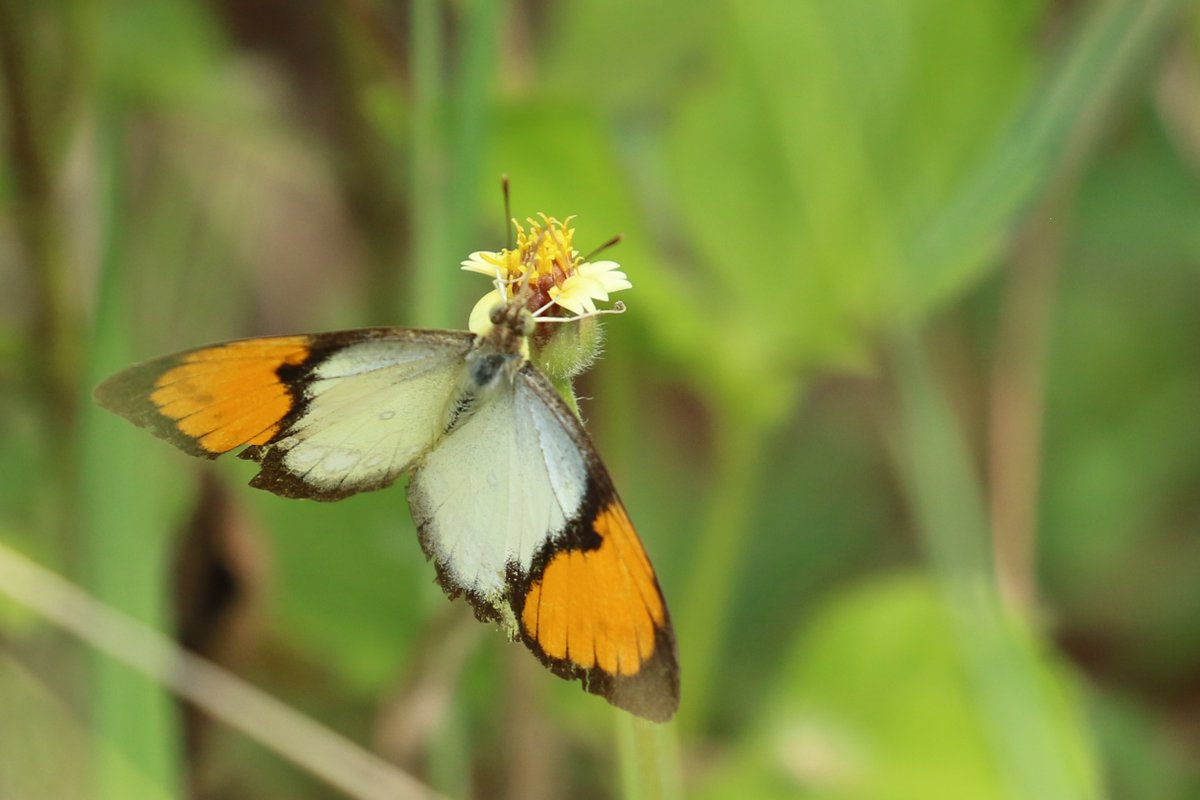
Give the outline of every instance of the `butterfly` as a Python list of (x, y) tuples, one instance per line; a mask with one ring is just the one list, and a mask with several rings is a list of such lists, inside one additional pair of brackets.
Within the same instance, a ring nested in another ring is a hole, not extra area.
[(660, 723), (673, 717), (679, 702), (679, 673), (673, 629), (656, 574), (606, 470), (578, 417), (528, 356), (530, 339), (542, 321), (529, 310), (528, 292), (513, 291), (490, 309), (487, 332), (382, 328), (228, 341), (169, 355), (129, 367), (102, 382), (93, 393), (99, 404), (190, 454), (211, 459), (234, 450), (261, 466), (249, 485), (286, 497), (330, 501), (385, 487), (408, 474), (407, 496), (424, 554), (435, 564), (438, 582), (450, 597), (465, 596), (480, 620), (497, 622), (512, 640), (521, 640), (551, 672), (638, 716)]

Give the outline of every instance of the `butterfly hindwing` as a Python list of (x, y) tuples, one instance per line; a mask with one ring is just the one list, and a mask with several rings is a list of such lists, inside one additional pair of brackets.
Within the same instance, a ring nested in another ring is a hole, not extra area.
[(667, 722), (677, 709), (679, 700), (678, 666), (672, 627), (655, 573), (617, 495), (593, 482), (587, 503), (564, 537), (548, 545), (522, 580), (515, 584), (511, 600), (522, 640), (551, 671), (567, 679), (580, 679), (585, 689), (628, 711), (656, 722)]
[(541, 374), (528, 364), (519, 376), (550, 411), (584, 459), (588, 479), (582, 503), (561, 537), (544, 545), (525, 578), (513, 587), (511, 599), (523, 642), (555, 673), (567, 679), (580, 679), (585, 689), (632, 713), (660, 723), (672, 718), (679, 704), (680, 690), (676, 645), (669, 614), (652, 565), (605, 468), (580, 421)]
[(498, 620), (560, 677), (581, 680), (585, 689), (649, 720), (664, 721), (674, 714), (679, 698), (678, 668), (670, 619), (652, 567), (605, 470), (580, 422), (539, 372), (526, 363), (513, 384), (498, 393), (419, 462), (409, 486), (409, 499), (425, 551), (436, 563), (441, 582), (450, 594), (465, 594), (481, 617)]
[(189, 453), (212, 458), (248, 444), (242, 456), (262, 463), (251, 485), (286, 496), (331, 500), (389, 485), (434, 441), (472, 336), (464, 332), (380, 328), (312, 335), (239, 340), (183, 352), (130, 367), (102, 383), (94, 393), (99, 403)]
[[(427, 552), (445, 573), (450, 584), (487, 607), (498, 607), (508, 593), (507, 566), (511, 562), (528, 567), (547, 540), (562, 532), (584, 499), (586, 472), (583, 458), (543, 402), (531, 402), (528, 389), (507, 383), (485, 397), (455, 429), (440, 440), (418, 466), (408, 486), (409, 501)], [(552, 462), (545, 454), (547, 446), (563, 456)]]

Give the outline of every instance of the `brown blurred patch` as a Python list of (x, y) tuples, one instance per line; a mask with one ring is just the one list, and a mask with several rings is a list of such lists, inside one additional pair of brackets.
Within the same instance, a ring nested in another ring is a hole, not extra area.
[[(195, 509), (179, 543), (173, 567), (177, 635), (183, 647), (235, 672), (252, 661), (263, 631), (261, 604), (269, 577), (268, 558), (263, 541), (250, 521), (234, 501), (230, 492), (211, 470), (204, 470)], [(211, 720), (188, 704), (183, 709), (187, 751), (191, 762), (196, 764), (201, 759)]]

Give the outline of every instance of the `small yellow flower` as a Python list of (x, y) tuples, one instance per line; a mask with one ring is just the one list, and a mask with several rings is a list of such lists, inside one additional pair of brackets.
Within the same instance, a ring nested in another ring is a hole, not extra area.
[(469, 330), (481, 336), (491, 328), (490, 311), (496, 305), (523, 294), (527, 295), (526, 306), (536, 316), (562, 317), (554, 309), (561, 309), (568, 317), (597, 314), (596, 301), (608, 301), (610, 293), (631, 288), (632, 284), (615, 261), (585, 262), (573, 246), (574, 229), (570, 227), (571, 217), (562, 222), (542, 214), (539, 220), (527, 219), (528, 231), (514, 220), (517, 238), (516, 247), (497, 252), (477, 251), (461, 262), (462, 269), (486, 275), (505, 284), (503, 291), (495, 289), (476, 302), (469, 319)]

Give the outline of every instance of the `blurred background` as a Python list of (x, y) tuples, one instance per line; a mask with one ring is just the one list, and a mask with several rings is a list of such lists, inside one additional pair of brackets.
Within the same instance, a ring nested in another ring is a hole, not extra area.
[[(23, 554), (201, 654), (449, 796), (489, 798), (1200, 798), (1200, 15), (1195, 4), (1170, 0), (759, 0), (755, 2), (259, 0), (0, 0), (0, 554)], [(379, 325), (461, 327), (487, 281), (457, 269), (468, 252), (505, 244), (500, 173), (511, 176), (514, 216), (576, 214), (581, 250), (624, 233), (614, 252), (633, 282), (626, 315), (606, 319), (606, 356), (578, 385), (586, 420), (653, 559), (677, 625), (684, 704), (670, 727), (641, 726), (549, 672), (434, 586), (399, 487), (329, 505), (285, 500), (246, 488), (253, 464), (193, 461), (90, 404), (93, 385), (133, 361), (220, 339)], [(0, 791), (0, 798), (331, 798), (345, 795), (281, 756), (52, 625), (0, 571)]]

